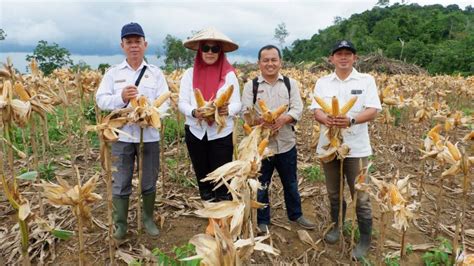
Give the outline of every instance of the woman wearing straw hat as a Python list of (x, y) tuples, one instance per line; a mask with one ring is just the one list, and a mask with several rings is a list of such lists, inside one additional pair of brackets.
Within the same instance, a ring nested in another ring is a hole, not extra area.
[[(218, 201), (231, 199), (226, 187), (222, 186), (215, 190), (213, 184), (209, 182), (200, 182), (209, 173), (226, 163), (232, 161), (233, 148), (232, 133), (234, 124), (232, 117), (239, 114), (241, 107), (239, 85), (235, 70), (227, 60), (225, 53), (237, 50), (239, 46), (225, 35), (212, 27), (201, 31), (183, 43), (186, 48), (197, 51), (193, 67), (186, 70), (181, 80), (178, 108), (186, 116), (185, 127), (185, 139), (188, 150), (198, 182), (201, 199), (207, 201)], [(199, 88), (206, 102), (216, 98), (226, 90), (231, 85), (235, 87), (228, 103), (218, 109), (219, 115), (227, 116), (226, 121), (226, 127), (219, 131), (214, 121), (204, 118), (202, 112), (198, 110), (193, 90)]]

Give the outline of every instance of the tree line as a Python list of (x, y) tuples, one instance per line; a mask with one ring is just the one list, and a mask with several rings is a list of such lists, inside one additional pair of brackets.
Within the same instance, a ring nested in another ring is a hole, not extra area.
[(333, 25), (319, 31), (308, 40), (295, 40), (291, 46), (284, 49), (284, 59), (291, 62), (314, 61), (321, 61), (323, 57), (327, 57), (335, 40), (350, 39), (356, 46), (360, 55), (382, 52), (384, 56), (402, 60), (422, 67), (432, 74), (455, 74), (472, 75), (474, 71), (474, 9), (471, 5), (462, 10), (456, 5), (449, 5), (445, 7), (438, 5), (420, 6), (416, 4), (407, 5), (398, 3), (388, 6), (388, 1), (379, 1), (379, 5), (368, 11), (353, 15), (347, 19), (336, 17)]
[[(474, 71), (474, 9), (471, 5), (462, 10), (456, 5), (449, 5), (445, 7), (441, 5), (420, 6), (416, 4), (409, 5), (396, 3), (389, 7), (389, 0), (379, 0), (376, 6), (370, 10), (359, 14), (355, 14), (346, 19), (335, 17), (333, 25), (319, 31), (307, 40), (296, 40), (289, 46), (283, 48), (283, 60), (295, 63), (306, 62), (321, 62), (329, 53), (336, 40), (349, 39), (356, 45), (359, 54), (381, 53), (386, 57), (398, 59), (423, 67), (431, 74), (453, 74), (472, 75)], [(50, 44), (41, 39), (31, 55), (27, 55), (26, 60), (36, 59), (41, 70), (47, 75), (57, 68), (69, 66), (75, 69), (91, 69), (84, 61), (80, 61), (75, 65), (70, 58), (70, 52), (56, 43)], [(164, 57), (164, 70), (169, 71), (178, 68), (186, 68), (192, 65), (195, 52), (184, 48), (182, 40), (177, 37), (168, 34), (163, 41), (163, 46), (156, 51), (157, 58)], [(275, 28), (274, 38), (282, 48), (286, 38), (289, 34), (283, 22)], [(105, 71), (110, 65), (106, 63), (98, 65), (100, 70)], [(4, 40), (7, 36), (4, 30), (0, 28), (0, 40)]]

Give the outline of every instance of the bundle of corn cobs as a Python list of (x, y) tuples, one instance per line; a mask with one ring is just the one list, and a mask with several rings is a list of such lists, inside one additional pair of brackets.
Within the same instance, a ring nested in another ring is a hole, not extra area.
[[(333, 160), (337, 157), (339, 159), (343, 159), (350, 153), (350, 148), (344, 143), (342, 131), (346, 129), (342, 129), (334, 127), (326, 128), (325, 134), (330, 143), (323, 147), (325, 153), (318, 155), (318, 158), (325, 163), (329, 162)], [(332, 99), (332, 103), (331, 107), (321, 98), (316, 96), (314, 98), (321, 107), (323, 112), (330, 116), (336, 117), (346, 115), (353, 106), (357, 100), (357, 96), (353, 96), (340, 110), (339, 107), (339, 102), (335, 95)]]
[(217, 129), (218, 133), (224, 128), (226, 127), (226, 116), (220, 115), (218, 111), (221, 107), (228, 103), (233, 93), (234, 89), (233, 85), (230, 85), (216, 100), (205, 101), (203, 95), (199, 89), (194, 89), (194, 93), (197, 105), (197, 110), (202, 112), (204, 117), (207, 121), (212, 122), (216, 121), (217, 125)]

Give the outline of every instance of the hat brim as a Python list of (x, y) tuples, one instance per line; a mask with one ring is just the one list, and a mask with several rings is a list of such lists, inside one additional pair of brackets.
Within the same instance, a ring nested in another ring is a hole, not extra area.
[(339, 47), (335, 49), (331, 52), (331, 55), (334, 55), (334, 53), (340, 50), (345, 49), (349, 50), (354, 54), (356, 54), (356, 50), (354, 48), (350, 47)]
[(206, 38), (207, 39), (191, 40), (186, 41), (182, 44), (187, 48), (196, 51), (198, 51), (199, 47), (199, 43), (202, 41), (214, 41), (219, 42), (222, 44), (222, 48), (223, 52), (230, 52), (234, 51), (238, 49), (238, 45), (237, 44), (220, 39)]
[(131, 32), (133, 33), (128, 33), (122, 36), (121, 38), (125, 38), (125, 37), (134, 35), (136, 36), (145, 37), (144, 34), (137, 32)]

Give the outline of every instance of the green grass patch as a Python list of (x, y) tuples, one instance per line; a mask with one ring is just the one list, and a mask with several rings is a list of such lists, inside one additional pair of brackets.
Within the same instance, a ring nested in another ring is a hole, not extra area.
[(324, 182), (325, 178), (323, 174), (322, 175), (321, 170), (319, 166), (310, 166), (303, 169), (303, 176), (307, 179), (313, 182)]

